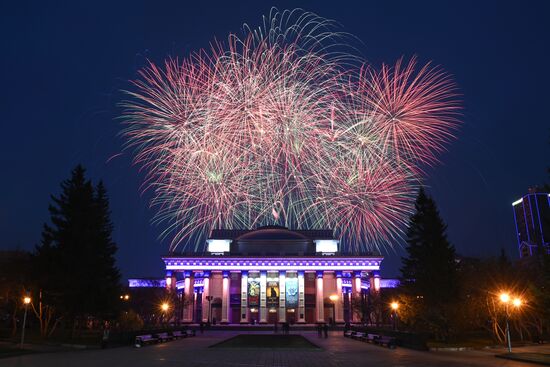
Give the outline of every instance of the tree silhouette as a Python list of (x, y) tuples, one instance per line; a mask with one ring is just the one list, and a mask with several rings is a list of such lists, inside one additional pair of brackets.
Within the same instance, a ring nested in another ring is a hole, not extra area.
[(418, 309), (410, 313), (416, 315), (415, 324), (422, 324), (445, 337), (449, 335), (449, 307), (459, 298), (456, 255), (454, 247), (449, 243), (446, 234), (447, 227), (441, 218), (435, 203), (421, 187), (415, 205), (416, 212), (410, 219), (407, 235), (407, 257), (402, 258), (402, 288), (405, 294), (412, 298), (407, 304), (412, 304)]
[(57, 311), (74, 320), (84, 316), (111, 317), (115, 311), (118, 301), (120, 274), (116, 267), (114, 258), (117, 248), (111, 237), (113, 226), (110, 220), (109, 204), (105, 187), (101, 181), (94, 189), (92, 182), (85, 178), (85, 169), (79, 164), (72, 172), (70, 179), (62, 182), (59, 196), (52, 196), (52, 203), (49, 207), (50, 219), (51, 224), (44, 224), (41, 244), (37, 246), (34, 258), (34, 270), (38, 285), (43, 293), (44, 302), (55, 306)]

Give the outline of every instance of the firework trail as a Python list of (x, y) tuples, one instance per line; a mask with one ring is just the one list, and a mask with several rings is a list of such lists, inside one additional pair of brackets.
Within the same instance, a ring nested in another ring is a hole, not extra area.
[(415, 58), (406, 63), (400, 60), (392, 67), (384, 65), (379, 70), (358, 61), (358, 57), (342, 51), (345, 37), (332, 31), (333, 23), (311, 13), (296, 11), (271, 12), (258, 29), (245, 26), (244, 37), (230, 34), (226, 43), (214, 42), (209, 50), (200, 50), (182, 60), (168, 59), (161, 67), (151, 63), (141, 71), (123, 104), (126, 144), (136, 151), (135, 161), (145, 167), (148, 173), (145, 187), (154, 192), (153, 204), (158, 210), (156, 220), (166, 224), (164, 235), (172, 238), (171, 248), (202, 249), (205, 238), (213, 228), (247, 229), (262, 225), (277, 224), (296, 229), (333, 228), (344, 245), (344, 250), (355, 251), (379, 249), (397, 243), (413, 206), (416, 187), (422, 176), (422, 166), (436, 164), (437, 156), (454, 137), (453, 133), (459, 126), (455, 86), (446, 74), (428, 64), (417, 71)]

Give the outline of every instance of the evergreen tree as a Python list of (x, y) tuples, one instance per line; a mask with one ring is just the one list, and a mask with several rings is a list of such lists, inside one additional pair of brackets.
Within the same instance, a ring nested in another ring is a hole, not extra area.
[(61, 183), (61, 194), (57, 197), (52, 195), (52, 203), (49, 207), (51, 225), (44, 225), (41, 244), (37, 248), (35, 256), (36, 271), (39, 271), (39, 284), (44, 293), (57, 309), (72, 319), (85, 315), (106, 316), (113, 311), (116, 304), (120, 277), (114, 258), (117, 248), (111, 237), (113, 227), (109, 217), (109, 205), (104, 185), (100, 182), (95, 189), (90, 181), (85, 178), (85, 169), (79, 165), (72, 171), (71, 178)]
[(99, 277), (103, 280), (100, 288), (95, 288), (101, 292), (96, 310), (105, 313), (112, 312), (118, 303), (118, 296), (120, 293), (120, 273), (115, 264), (115, 260), (114, 256), (117, 250), (117, 247), (112, 238), (113, 225), (110, 218), (109, 201), (106, 188), (101, 180), (96, 187), (94, 200), (95, 204), (97, 223), (97, 238), (94, 248), (97, 253), (95, 259), (99, 261), (94, 265)]
[(412, 298), (418, 300), (415, 304), (416, 309), (414, 313), (420, 318), (414, 322), (428, 324), (437, 331), (441, 332), (444, 336), (448, 336), (449, 322), (448, 316), (450, 307), (459, 298), (456, 256), (454, 247), (449, 243), (446, 234), (446, 226), (441, 218), (435, 203), (421, 187), (415, 204), (416, 212), (410, 219), (407, 235), (407, 257), (402, 258), (402, 287), (406, 294)]

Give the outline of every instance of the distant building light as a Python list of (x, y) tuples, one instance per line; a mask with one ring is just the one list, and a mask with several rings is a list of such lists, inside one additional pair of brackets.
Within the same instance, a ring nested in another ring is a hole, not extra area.
[(229, 239), (208, 239), (207, 241), (208, 247), (207, 251), (211, 253), (219, 254), (219, 253), (223, 254), (225, 252), (229, 252), (230, 250), (230, 244), (231, 240)]
[(314, 240), (316, 247), (316, 252), (318, 253), (329, 254), (333, 254), (337, 252), (338, 252), (338, 241), (336, 240), (330, 240), (325, 239), (321, 240)]

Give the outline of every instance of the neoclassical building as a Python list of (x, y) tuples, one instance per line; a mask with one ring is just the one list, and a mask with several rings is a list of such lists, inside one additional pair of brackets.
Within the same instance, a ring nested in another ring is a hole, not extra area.
[(305, 323), (328, 322), (333, 320), (337, 323), (360, 321), (357, 304), (366, 301), (372, 292), (378, 292), (381, 287), (395, 287), (395, 281), (381, 279), (379, 273), (382, 257), (373, 255), (347, 255), (339, 252), (338, 241), (334, 239), (331, 230), (292, 230), (276, 226), (268, 226), (253, 230), (215, 230), (207, 241), (207, 251), (203, 253), (173, 254), (163, 257), (166, 269), (166, 278), (153, 283), (147, 280), (129, 279), (130, 288), (154, 286), (164, 287), (177, 294), (183, 302), (179, 319), (186, 323), (193, 323), (210, 321), (225, 324), (271, 323), (278, 322)]

